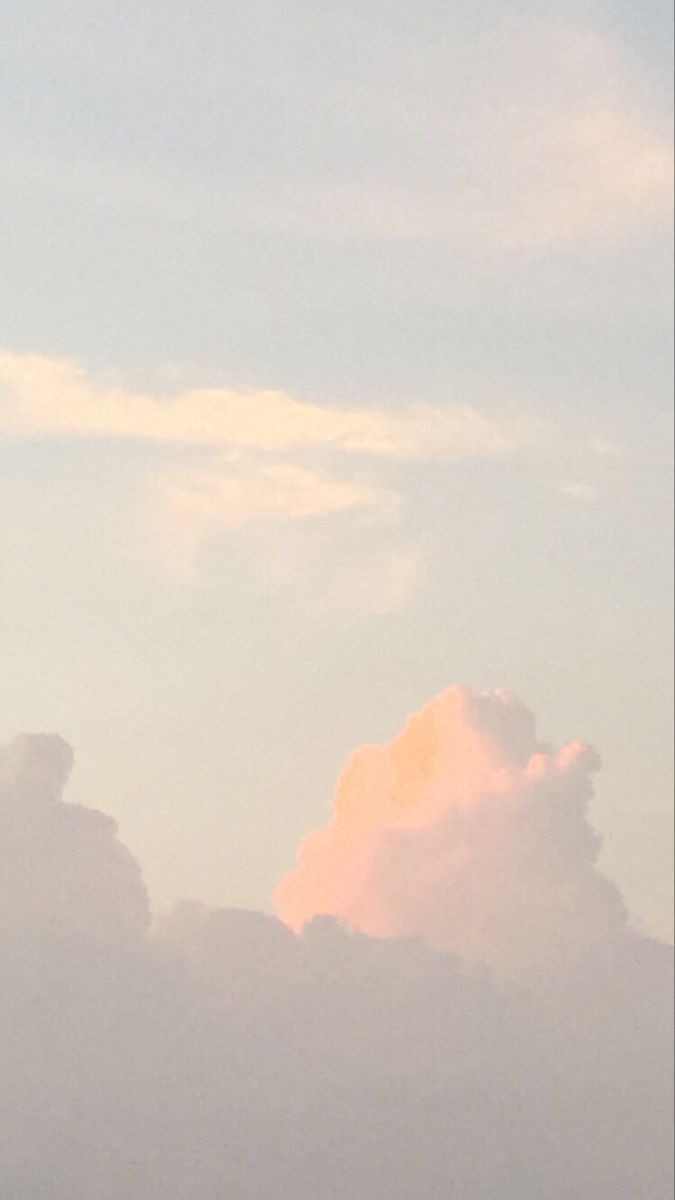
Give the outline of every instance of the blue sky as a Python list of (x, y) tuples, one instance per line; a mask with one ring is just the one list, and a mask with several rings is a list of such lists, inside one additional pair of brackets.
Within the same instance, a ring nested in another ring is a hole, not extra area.
[[(391, 737), (410, 712), (449, 683), (511, 687), (537, 713), (543, 738), (591, 740), (605, 759), (594, 815), (605, 839), (605, 865), (620, 881), (639, 922), (663, 933), (670, 914), (670, 626), (671, 162), (668, 6), (608, 3), (473, 5), (466, 4), (276, 3), (131, 4), (6, 2), (0, 15), (0, 197), (0, 553), (2, 557), (0, 734), (55, 728), (76, 745), (79, 767), (70, 793), (116, 815), (160, 904), (185, 895), (264, 906), (303, 832), (326, 816), (336, 773), (357, 744)], [(208, 438), (187, 436), (184, 423), (205, 406)], [(245, 407), (265, 415), (263, 434), (247, 429)], [(174, 401), (163, 433), (147, 414)], [(225, 405), (228, 431), (210, 436)]]

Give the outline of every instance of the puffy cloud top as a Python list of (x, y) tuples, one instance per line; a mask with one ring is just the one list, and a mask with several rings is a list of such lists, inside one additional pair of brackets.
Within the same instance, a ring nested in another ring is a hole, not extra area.
[(73, 750), (58, 736), (24, 735), (0, 749), (0, 926), (18, 931), (48, 925), (55, 937), (72, 936), (95, 943), (102, 940), (136, 938), (145, 928), (149, 918), (149, 904), (140, 869), (126, 848), (117, 839), (115, 822), (109, 817), (91, 809), (64, 803), (62, 795), (73, 765)]
[(507, 692), (477, 693), (457, 686), (437, 698), (411, 719), (404, 732), (389, 745), (366, 747), (355, 754), (339, 782), (331, 825), (310, 835), (301, 847), (297, 867), (284, 878), (275, 896), (280, 917), (298, 931), (317, 914), (334, 914), (346, 927), (379, 937), (421, 937), (433, 947), (518, 973), (559, 961), (562, 951), (582, 960), (610, 950), (624, 929), (625, 913), (619, 892), (594, 868), (599, 843), (586, 818), (598, 756), (585, 744), (574, 742), (557, 751), (538, 744), (534, 717)]
[(59, 736), (40, 735), (24, 735), (17, 738), (9, 745), (0, 750), (0, 804), (12, 806), (18, 803), (29, 805), (51, 804), (57, 802), (70, 775), (73, 764), (73, 751)]

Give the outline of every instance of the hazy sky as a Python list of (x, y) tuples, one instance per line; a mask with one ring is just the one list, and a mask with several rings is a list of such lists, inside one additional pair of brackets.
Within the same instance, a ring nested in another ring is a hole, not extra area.
[(619, 881), (640, 927), (668, 932), (672, 862), (670, 644), (671, 249), (670, 4), (604, 0), (558, 4), (263, 0), (203, 3), (4, 0), (0, 12), (0, 653), (0, 743), (22, 730), (59, 731), (78, 751), (70, 794), (116, 816), (159, 907), (183, 897), (262, 908), (308, 829), (326, 822), (336, 775), (355, 746), (392, 738), (409, 714), (451, 683), (512, 689), (537, 713), (542, 737), (557, 743), (583, 737), (603, 754), (593, 815), (605, 838), (605, 866)]

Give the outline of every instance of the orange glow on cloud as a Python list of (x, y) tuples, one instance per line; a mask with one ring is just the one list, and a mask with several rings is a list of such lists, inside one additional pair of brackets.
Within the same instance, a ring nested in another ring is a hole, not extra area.
[(327, 828), (313, 832), (301, 846), (297, 866), (282, 880), (275, 898), (280, 917), (296, 931), (318, 915), (332, 915), (349, 928), (377, 937), (420, 937), (435, 948), (509, 968), (585, 948), (595, 953), (624, 929), (625, 913), (619, 893), (594, 867), (599, 843), (586, 818), (598, 758), (588, 746), (574, 742), (557, 751), (539, 746), (533, 716), (508, 692), (478, 693), (457, 687), (438, 697), (410, 720), (404, 732), (389, 745), (366, 747), (355, 754), (339, 782), (333, 819)]
[(299, 400), (283, 392), (271, 390), (245, 392), (222, 388), (189, 389), (173, 396), (161, 398), (95, 382), (79, 365), (69, 360), (0, 352), (0, 435), (136, 439), (181, 446), (198, 446), (217, 451), (236, 449), (262, 453), (282, 453), (311, 449), (323, 449), (399, 462), (452, 461), (458, 459), (490, 459), (508, 456), (516, 450), (516, 439), (486, 415), (466, 404), (435, 406), (417, 404), (395, 414), (385, 409), (328, 407)]

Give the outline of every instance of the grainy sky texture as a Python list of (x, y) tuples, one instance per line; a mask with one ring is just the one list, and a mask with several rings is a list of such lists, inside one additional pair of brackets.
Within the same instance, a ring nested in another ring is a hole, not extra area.
[(603, 754), (590, 819), (604, 836), (602, 866), (620, 886), (636, 928), (668, 937), (672, 862), (670, 664), (670, 262), (671, 258), (670, 5), (663, 0), (576, 0), (563, 4), (261, 0), (202, 3), (5, 0), (0, 9), (0, 640), (0, 741), (23, 731), (59, 731), (78, 751), (70, 798), (91, 801), (118, 820), (124, 840), (141, 859), (155, 909), (185, 899), (262, 909), (295, 857), (299, 838), (328, 819), (335, 778), (355, 746), (390, 742), (409, 715), (452, 683), (513, 689), (538, 713), (540, 736), (560, 746), (581, 737)]

